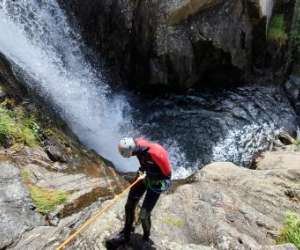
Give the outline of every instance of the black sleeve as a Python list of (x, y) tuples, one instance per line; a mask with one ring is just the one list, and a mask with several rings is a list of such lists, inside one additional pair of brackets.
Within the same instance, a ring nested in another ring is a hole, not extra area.
[(138, 146), (133, 150), (132, 154), (133, 156), (137, 156), (138, 159), (140, 163), (140, 166), (138, 171), (145, 172), (143, 171), (147, 171), (146, 170), (145, 166), (142, 165), (140, 159), (141, 156), (144, 156), (148, 154), (147, 152), (149, 148), (146, 148)]
[(135, 156), (146, 154), (149, 148), (146, 148), (138, 146), (133, 150), (132, 155)]
[(145, 167), (141, 166), (140, 166), (138, 170), (138, 171), (142, 172), (146, 171)]

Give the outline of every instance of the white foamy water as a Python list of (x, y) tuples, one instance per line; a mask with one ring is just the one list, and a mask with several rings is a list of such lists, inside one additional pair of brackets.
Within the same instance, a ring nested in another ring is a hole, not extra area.
[(262, 13), (262, 15), (267, 17), (267, 25), (269, 24), (270, 18), (271, 18), (274, 4), (274, 0), (260, 0), (260, 5)]
[(39, 91), (42, 96), (51, 100), (62, 116), (81, 141), (115, 163), (119, 170), (134, 170), (137, 165), (137, 161), (124, 159), (119, 156), (116, 145), (122, 136), (119, 131), (120, 125), (125, 118), (122, 110), (127, 106), (125, 97), (116, 97), (112, 100), (108, 98), (109, 88), (102, 76), (95, 72), (93, 68), (87, 63), (81, 51), (80, 37), (70, 28), (62, 11), (54, 0), (34, 1), (7, 1), (1, 0), (0, 5), (0, 51), (36, 81), (26, 82)]
[(255, 155), (261, 151), (266, 150), (272, 143), (281, 130), (276, 128), (273, 124), (254, 124), (245, 126), (241, 129), (236, 129), (230, 130), (225, 138), (216, 143), (216, 145), (213, 149), (213, 154), (212, 161), (221, 161), (240, 162), (251, 163)]
[(177, 165), (173, 165), (174, 170), (175, 170), (172, 175), (173, 180), (174, 179), (182, 179), (192, 175), (196, 168), (200, 166), (200, 164), (196, 164), (192, 165), (187, 161), (186, 153), (182, 150), (180, 150), (180, 147), (176, 141), (169, 140), (166, 144), (166, 148), (168, 148), (169, 158), (170, 158), (170, 162), (175, 164)]

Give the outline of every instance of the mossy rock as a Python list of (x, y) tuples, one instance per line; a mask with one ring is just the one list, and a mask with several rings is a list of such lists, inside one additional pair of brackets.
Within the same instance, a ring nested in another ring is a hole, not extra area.
[(180, 228), (181, 227), (183, 227), (185, 223), (181, 218), (173, 217), (168, 216), (170, 217), (166, 217), (160, 221), (163, 222), (161, 223), (168, 225)]
[[(32, 147), (38, 145), (38, 126), (32, 117), (26, 117), (22, 111), (18, 110), (10, 110), (0, 105), (0, 145), (6, 146), (10, 146), (15, 143), (22, 143), (28, 146)], [(8, 141), (10, 141), (9, 145), (8, 145)]]
[(269, 28), (268, 35), (268, 40), (275, 42), (275, 43), (281, 47), (287, 44), (288, 40), (288, 35), (286, 29), (287, 29), (285, 20), (283, 14), (279, 14), (274, 16), (273, 17)]
[(37, 208), (37, 211), (43, 214), (47, 214), (55, 210), (56, 207), (66, 202), (68, 194), (66, 192), (58, 190), (53, 190), (44, 188), (30, 184), (29, 187), (30, 194), (32, 199), (34, 203)]

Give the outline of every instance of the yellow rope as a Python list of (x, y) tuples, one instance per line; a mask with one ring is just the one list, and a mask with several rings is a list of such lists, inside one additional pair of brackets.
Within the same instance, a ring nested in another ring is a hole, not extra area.
[(58, 247), (57, 246), (56, 250), (63, 250), (67, 244), (68, 244), (77, 237), (77, 235), (81, 233), (85, 228), (93, 222), (108, 209), (118, 201), (125, 192), (126, 192), (139, 181), (143, 179), (144, 177), (145, 176), (141, 176), (136, 180), (124, 190), (120, 194), (116, 195), (114, 199), (106, 206), (100, 210), (93, 216), (90, 218), (83, 224), (72, 234)]

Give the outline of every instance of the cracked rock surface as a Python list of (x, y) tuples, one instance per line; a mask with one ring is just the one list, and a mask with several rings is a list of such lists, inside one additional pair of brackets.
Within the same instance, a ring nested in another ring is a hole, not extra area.
[(8, 161), (0, 161), (0, 229), (0, 249), (4, 249), (8, 246), (12, 244), (20, 238), (23, 233), (30, 230), (39, 225), (43, 225), (44, 223), (42, 219), (42, 216), (33, 211), (32, 201), (26, 188), (22, 182), (20, 175), (20, 171), (18, 167), (13, 163)]

